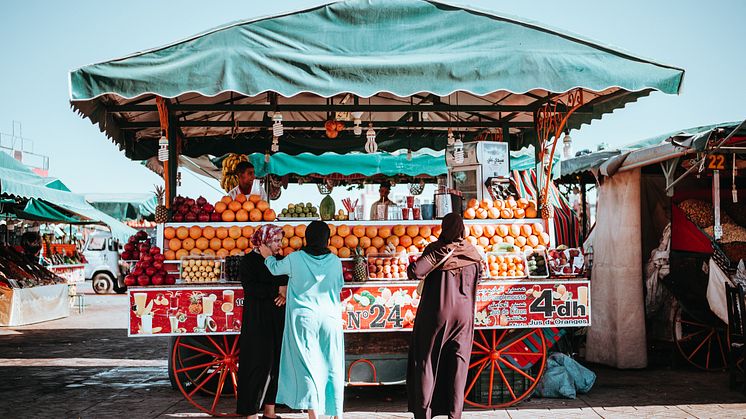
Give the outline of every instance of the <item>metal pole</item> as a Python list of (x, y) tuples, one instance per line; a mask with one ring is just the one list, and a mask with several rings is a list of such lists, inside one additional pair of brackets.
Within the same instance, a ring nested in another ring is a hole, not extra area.
[(581, 209), (582, 231), (583, 234), (581, 242), (584, 242), (587, 237), (587, 201), (586, 203), (587, 196), (586, 183), (581, 180)]

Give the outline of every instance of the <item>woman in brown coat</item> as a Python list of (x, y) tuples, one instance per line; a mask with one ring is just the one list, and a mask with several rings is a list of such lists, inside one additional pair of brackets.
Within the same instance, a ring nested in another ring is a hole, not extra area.
[(442, 231), (437, 241), (428, 245), (419, 259), (408, 267), (409, 279), (424, 279), (424, 284), (415, 322), (408, 360), (407, 385), (409, 411), (413, 413), (416, 419), (429, 419), (434, 416), (445, 415), (452, 419), (460, 419), (463, 410), (464, 392), (474, 332), (474, 312), (477, 284), (481, 271), (481, 255), (473, 245), (464, 239), (465, 227), (462, 219), (458, 214), (452, 213), (445, 216), (442, 222)]

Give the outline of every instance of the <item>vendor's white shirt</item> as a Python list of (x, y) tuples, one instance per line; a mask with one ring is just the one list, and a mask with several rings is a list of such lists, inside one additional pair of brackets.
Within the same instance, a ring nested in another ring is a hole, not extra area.
[[(267, 195), (265, 189), (261, 187), (261, 183), (256, 179), (255, 179), (252, 185), (251, 191), (249, 195), (260, 195), (263, 200), (267, 200)], [(236, 187), (231, 190), (228, 194), (231, 198), (235, 199), (237, 195), (242, 193), (238, 184)]]

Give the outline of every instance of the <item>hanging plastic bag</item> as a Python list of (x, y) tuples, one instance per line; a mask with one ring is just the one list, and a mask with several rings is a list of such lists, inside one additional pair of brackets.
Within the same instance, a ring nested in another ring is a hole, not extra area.
[(590, 391), (596, 379), (596, 374), (586, 368), (570, 357), (562, 353), (556, 352), (550, 355), (547, 361), (546, 368), (539, 384), (537, 385), (536, 392), (540, 397), (553, 398), (564, 398), (575, 399), (577, 394), (584, 394)]
[(666, 277), (670, 272), (669, 260), (671, 237), (671, 224), (669, 223), (664, 230), (658, 247), (652, 250), (650, 258), (646, 265), (646, 272), (645, 283), (646, 291), (645, 295), (646, 301), (646, 314), (649, 318), (656, 313), (663, 305), (664, 297), (664, 290), (659, 281)]

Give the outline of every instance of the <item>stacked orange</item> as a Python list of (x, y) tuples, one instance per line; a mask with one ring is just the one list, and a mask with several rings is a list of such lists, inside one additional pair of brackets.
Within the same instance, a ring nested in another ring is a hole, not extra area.
[(538, 213), (536, 203), (523, 198), (515, 199), (511, 197), (504, 200), (489, 200), (485, 199), (481, 201), (473, 198), (468, 201), (466, 209), (463, 214), (464, 219), (511, 219), (538, 218)]
[(525, 262), (523, 256), (515, 254), (497, 254), (491, 253), (487, 255), (487, 263), (489, 271), (489, 276), (493, 278), (506, 277), (513, 277), (518, 278), (525, 277)]
[(251, 222), (266, 221), (273, 221), (277, 218), (275, 211), (269, 208), (269, 203), (261, 199), (260, 195), (251, 195), (247, 198), (244, 194), (238, 194), (234, 199), (229, 196), (225, 196), (214, 205), (216, 213), (221, 216), (222, 221), (227, 222), (231, 222), (235, 221), (240, 222), (253, 221)]
[(467, 225), (467, 240), (486, 251), (491, 251), (493, 247), (505, 243), (516, 246), (521, 252), (537, 250), (544, 250), (549, 246), (550, 236), (544, 230), (544, 225), (541, 223), (527, 223), (525, 224), (473, 225)]
[[(352, 226), (342, 225), (330, 225), (330, 237), (329, 248), (331, 252), (343, 258), (352, 257), (356, 248), (361, 247), (366, 255), (383, 253), (392, 248), (398, 252), (419, 253), (430, 243), (436, 240), (441, 230), (440, 226), (395, 225), (391, 226)], [(251, 249), (250, 239), (256, 229), (252, 226), (209, 226), (173, 227), (169, 226), (164, 229), (164, 254), (167, 260), (178, 260), (187, 255), (216, 255), (221, 258), (230, 255), (240, 255)], [(549, 237), (541, 223), (524, 223), (526, 224), (474, 225), (467, 226), (467, 240), (486, 251), (491, 251), (494, 246), (504, 243), (515, 245), (520, 251), (542, 250), (549, 246)], [(306, 245), (305, 234), (306, 225), (295, 226), (287, 224), (282, 227), (284, 234), (282, 245), (282, 253), (286, 255)]]

